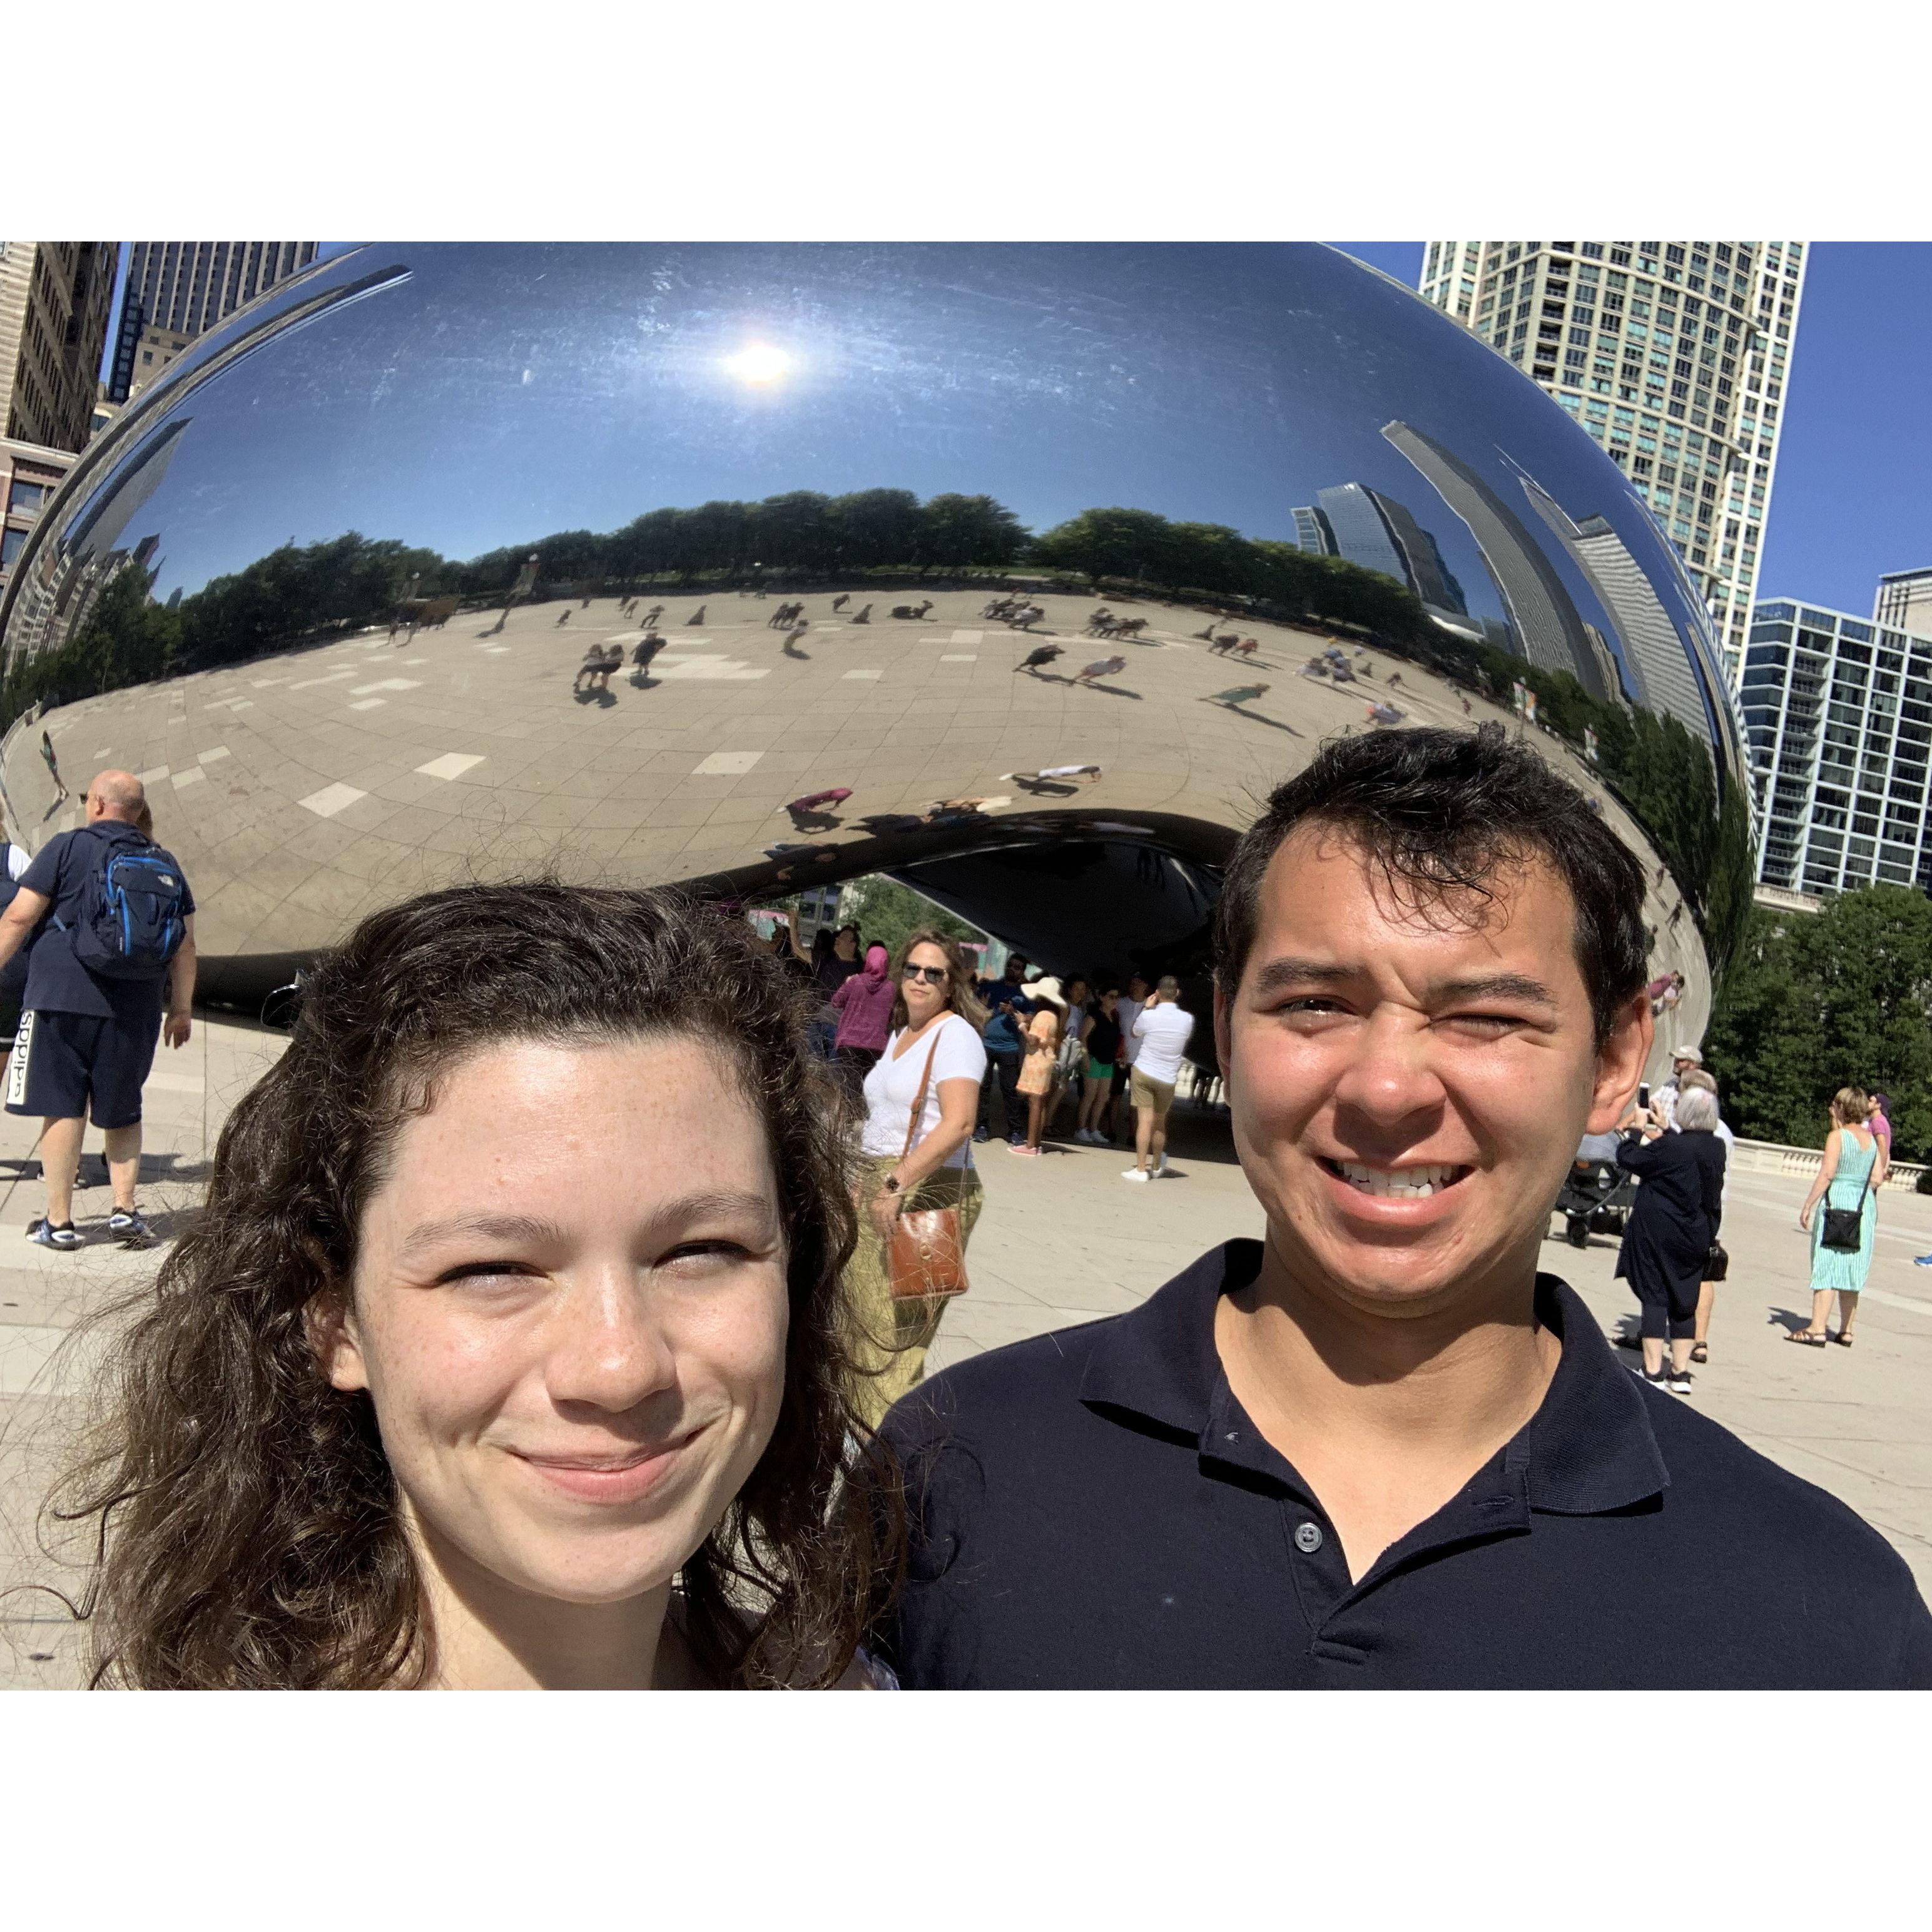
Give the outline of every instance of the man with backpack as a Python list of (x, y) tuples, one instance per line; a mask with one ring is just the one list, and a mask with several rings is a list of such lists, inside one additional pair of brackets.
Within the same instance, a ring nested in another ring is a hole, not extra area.
[(37, 1244), (67, 1251), (82, 1244), (71, 1217), (71, 1198), (87, 1118), (104, 1130), (114, 1203), (107, 1226), (112, 1239), (143, 1245), (152, 1238), (135, 1202), (141, 1148), (142, 1092), (163, 1028), (163, 993), (168, 996), (165, 1036), (173, 1048), (188, 1042), (195, 974), (193, 896), (176, 860), (138, 828), (146, 800), (140, 782), (127, 772), (104, 771), (88, 788), (83, 826), (53, 838), (31, 862), (0, 920), (0, 974), (21, 947), (32, 940), (21, 1027), (7, 1078), (7, 1111), (44, 1118), (40, 1150), (47, 1195), (46, 1214), (26, 1231)]

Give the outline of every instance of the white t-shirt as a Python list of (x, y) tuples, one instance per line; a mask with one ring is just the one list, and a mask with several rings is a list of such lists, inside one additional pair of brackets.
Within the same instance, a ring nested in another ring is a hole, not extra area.
[[(977, 1091), (988, 1064), (986, 1048), (976, 1030), (958, 1015), (949, 1015), (896, 1059), (904, 1030), (894, 1032), (863, 1082), (867, 1114), (861, 1140), (862, 1151), (868, 1156), (898, 1158), (905, 1149), (908, 1123), (930, 1053), (932, 1068), (920, 1126), (913, 1138), (914, 1148), (938, 1126), (940, 1117), (940, 1086), (948, 1079), (970, 1079)], [(950, 1169), (970, 1166), (970, 1138), (943, 1164)]]
[(1184, 1051), (1195, 1026), (1194, 1016), (1172, 1003), (1149, 1006), (1140, 1012), (1131, 1030), (1139, 1044), (1131, 1064), (1144, 1077), (1166, 1086), (1175, 1083)]
[(1130, 1067), (1135, 1062), (1139, 1046), (1134, 1034), (1135, 1022), (1144, 1008), (1145, 1002), (1137, 1001), (1123, 994), (1118, 998), (1114, 1017), (1121, 1032), (1120, 1061)]

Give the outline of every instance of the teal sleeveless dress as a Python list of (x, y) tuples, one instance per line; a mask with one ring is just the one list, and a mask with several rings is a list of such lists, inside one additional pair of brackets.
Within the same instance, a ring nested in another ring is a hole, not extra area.
[[(1878, 1144), (1875, 1138), (1870, 1148), (1861, 1150), (1850, 1133), (1840, 1128), (1840, 1156), (1837, 1174), (1814, 1215), (1811, 1291), (1858, 1293), (1864, 1288), (1874, 1250), (1876, 1222), (1876, 1192), (1865, 1186), (1877, 1157)], [(1856, 1252), (1834, 1250), (1821, 1246), (1826, 1207), (1850, 1210), (1858, 1207), (1862, 1191), (1864, 1199), (1860, 1246)]]

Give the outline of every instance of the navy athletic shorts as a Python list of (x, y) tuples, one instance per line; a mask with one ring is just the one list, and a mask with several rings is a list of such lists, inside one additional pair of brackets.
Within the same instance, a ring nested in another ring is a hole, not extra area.
[(142, 1120), (142, 1089), (152, 1066), (162, 1019), (158, 1005), (152, 1020), (118, 1020), (57, 1011), (28, 1011), (22, 1020), (8, 1078), (5, 1109), (10, 1113), (50, 1118), (86, 1118), (104, 1130), (136, 1125)]

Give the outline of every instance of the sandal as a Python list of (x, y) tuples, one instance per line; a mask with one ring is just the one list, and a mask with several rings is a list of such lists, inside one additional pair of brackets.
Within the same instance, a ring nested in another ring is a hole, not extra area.
[(1839, 1346), (1847, 1347), (1852, 1346), (1854, 1336), (1842, 1330), (1838, 1333), (1828, 1336), (1829, 1341)]
[(1702, 1342), (1698, 1342), (1694, 1344), (1689, 1358), (1693, 1364), (1702, 1364), (1708, 1363), (1708, 1344)]
[(1787, 1342), (1814, 1347), (1822, 1347), (1826, 1345), (1827, 1337), (1824, 1333), (1802, 1330), (1788, 1332), (1785, 1339)]

